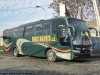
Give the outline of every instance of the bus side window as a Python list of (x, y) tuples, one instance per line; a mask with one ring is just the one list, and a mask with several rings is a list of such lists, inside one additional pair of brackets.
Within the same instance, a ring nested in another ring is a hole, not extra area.
[(32, 26), (26, 26), (24, 36), (31, 36), (32, 34)]
[(12, 31), (11, 28), (8, 33), (10, 33), (8, 35), (10, 39), (12, 37), (12, 33), (11, 35)]
[(52, 22), (47, 22), (43, 23), (43, 34), (48, 34), (52, 33)]
[(12, 34), (14, 38), (17, 38), (18, 36), (18, 28), (14, 28), (16, 29), (13, 29), (12, 33), (13, 32)]
[(6, 30), (8, 31), (4, 31), (3, 34), (3, 42), (7, 44), (8, 42), (9, 44), (9, 41), (7, 37), (8, 37), (8, 32), (10, 31)]
[(20, 27), (22, 28), (19, 28), (19, 33), (18, 37), (23, 37), (24, 27)]
[(34, 35), (42, 35), (43, 34), (42, 23), (34, 25)]
[(67, 27), (66, 24), (65, 20), (63, 19), (57, 19), (55, 20), (56, 26), (56, 34), (55, 32), (56, 35), (58, 40), (60, 40), (60, 32), (59, 32), (61, 28)]
[(4, 36), (3, 39), (4, 43), (8, 44), (9, 43), (9, 39), (8, 38)]

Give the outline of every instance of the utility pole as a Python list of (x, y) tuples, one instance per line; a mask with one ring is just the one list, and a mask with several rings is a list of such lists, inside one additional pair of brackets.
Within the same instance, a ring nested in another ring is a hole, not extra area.
[(70, 15), (66, 7), (66, 1), (67, 0), (64, 0), (65, 3), (60, 3), (60, 16), (63, 16), (70, 17)]
[(100, 35), (100, 17), (98, 9), (96, 2), (96, 0), (92, 0), (94, 9), (95, 14), (98, 27), (98, 30), (99, 34), (97, 35)]
[(36, 8), (42, 8), (44, 10), (45, 14), (45, 17), (47, 20), (46, 11), (42, 6), (36, 6)]
[(60, 4), (60, 16), (66, 16), (65, 13), (66, 13), (65, 10), (65, 4), (61, 3)]

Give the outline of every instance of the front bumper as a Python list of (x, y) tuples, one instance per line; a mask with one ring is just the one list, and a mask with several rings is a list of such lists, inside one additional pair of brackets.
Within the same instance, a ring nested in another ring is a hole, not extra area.
[(84, 58), (92, 56), (92, 53), (74, 53), (73, 58), (74, 59), (80, 58)]

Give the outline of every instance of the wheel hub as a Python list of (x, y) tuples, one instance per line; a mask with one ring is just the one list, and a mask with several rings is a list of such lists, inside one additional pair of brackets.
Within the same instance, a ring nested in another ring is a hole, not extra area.
[(50, 60), (52, 60), (54, 56), (53, 57), (53, 53), (49, 53), (49, 55), (48, 56)]

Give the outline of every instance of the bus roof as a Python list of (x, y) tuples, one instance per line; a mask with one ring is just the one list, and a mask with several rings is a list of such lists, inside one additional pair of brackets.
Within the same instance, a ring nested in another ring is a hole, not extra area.
[(74, 18), (67, 18), (69, 19), (76, 20), (83, 21), (85, 20)]
[[(60, 16), (58, 17), (45, 20), (40, 20), (28, 23), (20, 25), (17, 27), (12, 28), (8, 29), (5, 29), (8, 30), (13, 29), (25, 26), (34, 24), (41, 23), (47, 21), (58, 19), (62, 19), (60, 18), (66, 19), (66, 17), (64, 16)], [(70, 19), (77, 19), (75, 18), (67, 18)], [(77, 20), (79, 20), (78, 18)], [(82, 20), (81, 19), (81, 21), (82, 21)], [(4, 31), (5, 31), (6, 30), (4, 30)]]
[(53, 18), (45, 20), (40, 20), (28, 23), (18, 26), (20, 27), (25, 26), (33, 24), (41, 23), (47, 21), (53, 20), (56, 19), (65, 18), (67, 17), (61, 16), (59, 17)]

